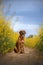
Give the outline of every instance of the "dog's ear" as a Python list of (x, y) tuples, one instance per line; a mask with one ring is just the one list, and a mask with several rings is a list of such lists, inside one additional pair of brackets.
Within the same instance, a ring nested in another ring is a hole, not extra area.
[(22, 34), (22, 31), (20, 31), (19, 34)]
[(24, 31), (24, 34), (26, 34), (26, 31)]

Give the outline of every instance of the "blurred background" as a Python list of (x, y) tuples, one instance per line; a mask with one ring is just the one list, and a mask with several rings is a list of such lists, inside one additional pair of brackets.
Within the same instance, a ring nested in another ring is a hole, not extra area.
[(30, 48), (35, 48), (41, 52), (43, 52), (43, 0), (0, 0), (0, 53), (4, 53), (2, 54), (12, 51), (14, 49), (16, 42), (19, 36), (19, 31), (21, 30), (25, 30), (26, 32), (25, 42), (25, 46), (28, 46)]

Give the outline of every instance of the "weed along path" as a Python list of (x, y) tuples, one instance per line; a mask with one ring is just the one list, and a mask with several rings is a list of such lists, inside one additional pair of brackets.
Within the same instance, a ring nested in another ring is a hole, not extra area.
[(30, 49), (26, 47), (25, 48), (25, 53), (23, 54), (18, 54), (13, 52), (15, 51), (13, 51), (10, 53), (8, 53), (5, 55), (4, 56), (0, 55), (0, 65), (43, 65), (43, 53), (42, 55), (38, 53), (36, 53), (38, 52), (33, 49)]

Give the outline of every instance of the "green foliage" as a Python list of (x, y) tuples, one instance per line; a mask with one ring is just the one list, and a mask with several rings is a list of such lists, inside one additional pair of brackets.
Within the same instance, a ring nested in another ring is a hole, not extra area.
[(18, 34), (11, 29), (9, 23), (10, 22), (5, 22), (5, 20), (4, 19), (0, 19), (0, 53), (3, 53), (4, 54), (8, 52), (8, 51), (12, 51), (14, 49), (16, 41), (18, 37)]
[(25, 41), (25, 45), (31, 48), (35, 48), (35, 47), (37, 43), (40, 39), (39, 36), (32, 36), (34, 37), (26, 38)]
[(39, 37), (40, 39), (36, 46), (37, 49), (41, 52), (43, 52), (43, 28), (41, 28), (39, 32)]

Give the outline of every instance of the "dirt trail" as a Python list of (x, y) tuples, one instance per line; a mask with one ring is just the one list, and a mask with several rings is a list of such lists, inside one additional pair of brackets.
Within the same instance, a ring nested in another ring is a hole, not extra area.
[(4, 56), (0, 55), (0, 65), (43, 65), (43, 55), (38, 54), (34, 49), (30, 49), (26, 47), (25, 48), (25, 53), (23, 54), (18, 54), (13, 52), (15, 51), (13, 51), (10, 53), (8, 53), (5, 55)]

